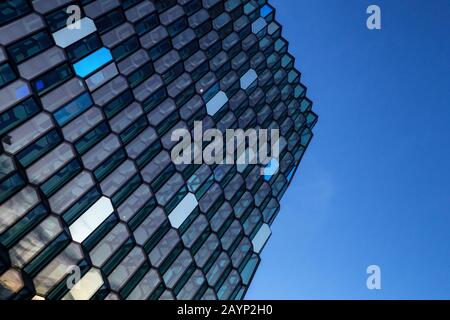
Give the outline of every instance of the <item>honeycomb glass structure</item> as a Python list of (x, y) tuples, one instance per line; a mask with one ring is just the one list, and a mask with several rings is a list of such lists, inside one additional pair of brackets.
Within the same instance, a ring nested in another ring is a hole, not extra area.
[[(285, 40), (281, 36), (281, 26), (275, 20), (275, 9), (264, 0), (5, 0), (0, 6), (0, 299), (243, 299), (260, 261), (260, 253), (271, 234), (270, 226), (279, 212), (279, 202), (289, 185), (312, 136), (312, 129), (317, 120)], [(170, 134), (177, 128), (193, 129), (195, 121), (201, 121), (206, 129), (280, 129), (280, 158), (267, 165), (192, 164), (174, 165), (170, 155), (174, 144)], [(79, 285), (73, 287), (67, 284), (77, 274)]]

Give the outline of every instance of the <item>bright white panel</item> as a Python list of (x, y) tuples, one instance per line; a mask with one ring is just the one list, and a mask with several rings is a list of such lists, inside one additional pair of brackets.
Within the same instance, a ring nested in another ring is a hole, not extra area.
[(114, 209), (110, 200), (106, 197), (102, 197), (95, 203), (81, 216), (69, 227), (70, 232), (74, 241), (81, 243), (104, 221), (113, 213)]
[(194, 194), (190, 193), (188, 193), (169, 215), (168, 217), (171, 224), (174, 228), (179, 228), (183, 223), (196, 207), (198, 204), (197, 200)]
[(257, 77), (257, 76), (256, 72), (252, 69), (250, 69), (241, 77), (240, 82), (241, 88), (245, 90), (256, 81)]
[(218, 111), (228, 102), (228, 98), (225, 92), (221, 91), (220, 91), (206, 104), (208, 114), (212, 116), (213, 115)]
[(93, 21), (89, 18), (85, 17), (80, 20), (80, 29), (70, 29), (66, 27), (52, 34), (56, 44), (57, 45), (62, 48), (65, 48), (78, 41), (84, 38), (97, 30), (95, 25)]
[(271, 235), (271, 230), (268, 224), (263, 224), (255, 236), (252, 241), (254, 252), (259, 253), (261, 253), (260, 252)]

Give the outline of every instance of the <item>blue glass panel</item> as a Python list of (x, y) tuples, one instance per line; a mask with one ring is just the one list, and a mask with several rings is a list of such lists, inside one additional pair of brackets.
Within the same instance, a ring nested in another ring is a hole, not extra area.
[(81, 77), (85, 77), (98, 69), (104, 65), (112, 60), (112, 56), (110, 51), (106, 48), (101, 48), (75, 64), (74, 63), (74, 68), (77, 75)]
[(89, 93), (86, 92), (80, 96), (73, 100), (68, 104), (57, 111), (53, 114), (57, 122), (61, 127), (90, 107), (93, 103)]
[(273, 12), (273, 10), (270, 6), (266, 4), (266, 5), (263, 6), (260, 10), (260, 14), (262, 17), (266, 17)]
[(42, 80), (38, 80), (36, 83), (36, 86), (37, 90), (42, 90), (44, 87), (44, 82)]
[(16, 94), (16, 98), (19, 100), (29, 95), (30, 93), (30, 91), (27, 85), (24, 85), (16, 89), (15, 94)]

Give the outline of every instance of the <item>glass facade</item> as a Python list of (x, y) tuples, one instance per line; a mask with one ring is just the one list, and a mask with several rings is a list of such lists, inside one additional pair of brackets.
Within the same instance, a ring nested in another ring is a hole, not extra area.
[[(7, 0), (0, 3), (0, 299), (242, 299), (260, 262), (260, 254), (271, 234), (270, 226), (279, 212), (279, 202), (290, 183), (312, 136), (312, 130), (317, 120), (285, 40), (281, 36), (281, 27), (275, 20), (275, 10), (264, 0), (81, 0), (77, 1)], [(266, 165), (189, 164), (175, 165), (170, 155), (175, 143), (170, 140), (171, 132), (178, 128), (194, 129), (194, 121), (202, 121), (205, 128), (280, 129), (280, 157)], [(69, 5), (78, 5), (80, 9), (79, 29), (67, 24)], [(74, 271), (78, 271), (79, 285), (69, 286)]]

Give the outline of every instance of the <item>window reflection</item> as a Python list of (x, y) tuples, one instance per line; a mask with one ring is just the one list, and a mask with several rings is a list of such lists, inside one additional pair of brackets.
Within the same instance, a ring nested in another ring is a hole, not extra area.
[(51, 216), (46, 219), (32, 231), (26, 236), (9, 251), (10, 256), (12, 265), (19, 267), (22, 267), (26, 264), (38, 253), (52, 240), (59, 234), (62, 232), (62, 228), (57, 218), (52, 216)]
[(72, 243), (67, 247), (42, 270), (33, 280), (33, 281), (37, 294), (42, 296), (46, 296), (49, 291), (67, 275), (68, 269), (78, 264), (79, 261), (83, 258), (83, 254), (79, 244)]

